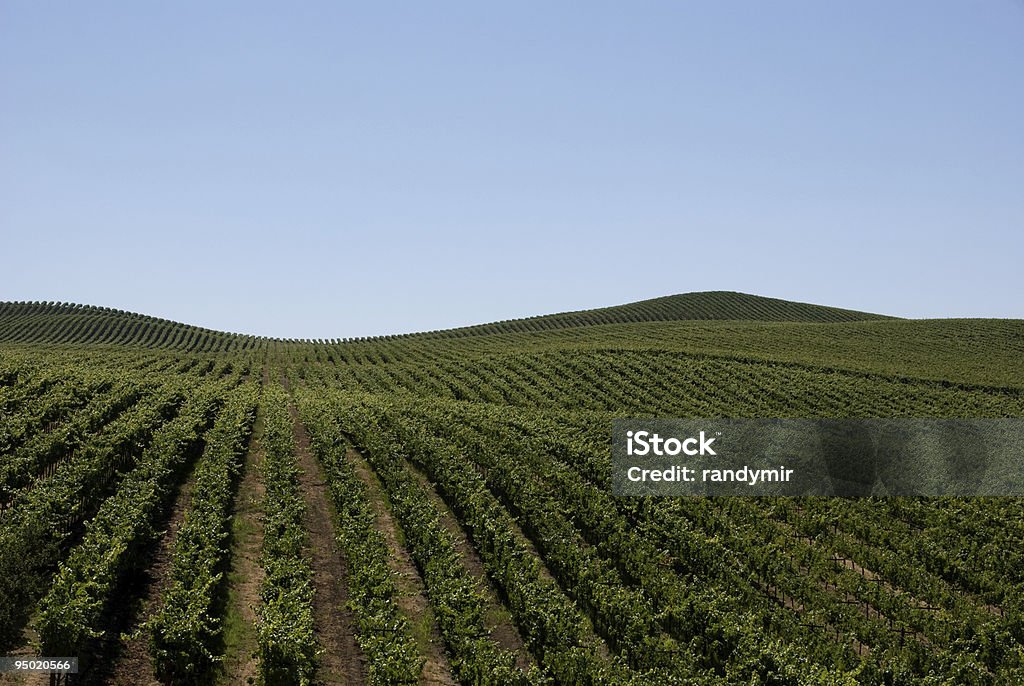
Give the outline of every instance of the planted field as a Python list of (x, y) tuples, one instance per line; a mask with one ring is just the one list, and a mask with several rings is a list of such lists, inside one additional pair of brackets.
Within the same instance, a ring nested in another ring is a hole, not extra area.
[[(0, 654), (79, 657), (78, 683), (155, 684), (687, 684), (1024, 684), (1024, 510), (1017, 499), (619, 498), (610, 495), (610, 425), (615, 417), (1024, 417), (1024, 321), (906, 320), (734, 294), (714, 292), (441, 332), (353, 341), (282, 341), (214, 332), (102, 308), (22, 303), (0, 304)], [(7, 673), (0, 683), (36, 683)]]

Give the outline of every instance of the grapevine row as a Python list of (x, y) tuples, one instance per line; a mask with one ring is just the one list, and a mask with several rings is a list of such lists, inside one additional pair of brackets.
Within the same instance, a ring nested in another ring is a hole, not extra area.
[(205, 448), (195, 470), (190, 507), (174, 541), (168, 584), (161, 607), (147, 622), (145, 629), (149, 635), (149, 649), (157, 676), (165, 683), (194, 683), (209, 674), (218, 661), (218, 647), (222, 628), (218, 611), (224, 580), (233, 498), (244, 455), (254, 420), (258, 398), (258, 387), (252, 383), (241, 386), (229, 396), (215, 424), (204, 438)]
[(201, 437), (218, 405), (213, 393), (199, 391), (186, 402), (180, 414), (158, 431), (132, 471), (122, 481), (116, 493), (105, 501), (91, 522), (83, 540), (61, 565), (46, 596), (41, 601), (37, 626), (45, 655), (86, 655), (86, 641), (103, 635), (100, 619), (124, 573), (140, 565), (144, 551), (159, 535), (155, 525), (167, 508), (182, 473), (201, 445)]
[(410, 623), (397, 606), (398, 592), (389, 563), (390, 552), (383, 536), (374, 526), (374, 515), (363, 485), (345, 457), (346, 444), (332, 417), (323, 413), (322, 409), (303, 402), (303, 419), (309, 430), (313, 451), (324, 468), (337, 516), (337, 539), (349, 564), (349, 584), (350, 606), (357, 616), (357, 641), (369, 661), (368, 676), (370, 685), (417, 684), (424, 661), (411, 634)]
[(264, 477), (266, 492), (264, 503), (264, 540), (261, 561), (266, 574), (261, 589), (256, 626), (259, 667), (264, 686), (307, 685), (312, 683), (316, 671), (318, 643), (315, 636), (313, 614), (313, 573), (308, 553), (309, 542), (304, 523), (305, 505), (298, 490), (298, 469), (294, 457), (292, 425), (288, 412), (288, 397), (280, 386), (272, 384), (265, 387), (263, 400), (264, 418), (263, 448), (265, 452)]

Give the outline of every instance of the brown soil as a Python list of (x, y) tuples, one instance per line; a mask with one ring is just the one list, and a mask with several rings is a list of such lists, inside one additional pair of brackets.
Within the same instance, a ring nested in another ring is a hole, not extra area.
[[(155, 679), (148, 649), (148, 635), (138, 629), (156, 608), (160, 598), (168, 585), (174, 542), (191, 503), (194, 480), (194, 463), (187, 479), (179, 488), (172, 506), (163, 523), (164, 533), (151, 549), (148, 568), (131, 573), (122, 585), (118, 599), (107, 613), (108, 634), (92, 645), (100, 659), (77, 677), (87, 683), (100, 683), (112, 686), (160, 686), (160, 682)], [(9, 674), (0, 674), (0, 685), (41, 686), (51, 684), (48, 674)], [(38, 657), (40, 653), (38, 636), (30, 625), (25, 629), (22, 644), (10, 653), (29, 657)], [(126, 634), (127, 640), (119, 639)]]
[[(538, 569), (540, 578), (560, 589), (576, 608), (584, 626), (586, 639), (589, 645), (594, 646), (598, 657), (604, 661), (610, 661), (612, 657), (612, 652), (605, 639), (597, 633), (587, 612), (573, 597), (552, 573), (548, 568), (547, 564), (531, 538), (523, 531), (514, 516), (510, 515), (509, 525), (513, 534), (523, 545), (531, 556), (539, 562)], [(478, 474), (482, 475), (477, 467)]]
[(426, 659), (421, 676), (421, 683), (449, 686), (456, 684), (445, 652), (443, 639), (428, 602), (424, 583), (410, 555), (401, 541), (400, 528), (391, 513), (386, 495), (381, 484), (364, 458), (356, 451), (350, 448), (346, 457), (352, 464), (355, 472), (367, 489), (367, 495), (375, 515), (375, 527), (383, 536), (391, 553), (389, 564), (396, 577), (396, 583), (399, 592), (398, 603), (400, 609), (414, 628), (413, 634), (418, 643), (420, 652)]
[[(165, 534), (160, 539), (151, 564), (146, 573), (147, 580), (140, 616), (144, 622), (158, 606), (159, 600), (168, 586), (174, 542), (191, 503), (194, 480), (192, 474), (182, 487), (172, 510)], [(122, 647), (108, 682), (113, 686), (160, 686), (160, 682), (154, 677), (152, 661), (148, 649), (148, 634), (144, 631), (137, 631)]]
[(410, 464), (410, 469), (439, 512), (442, 525), (452, 534), (465, 565), (470, 572), (481, 581), (481, 585), (487, 605), (484, 618), (490, 632), (491, 638), (503, 648), (516, 654), (517, 666), (527, 671), (535, 662), (528, 650), (508, 610), (502, 602), (495, 587), (487, 575), (482, 559), (469, 541), (465, 531), (454, 514), (444, 501), (436, 492), (433, 485), (422, 471)]
[(333, 530), (334, 513), (325, 490), (325, 480), (320, 465), (311, 453), (307, 431), (299, 420), (296, 407), (292, 404), (289, 408), (293, 421), (296, 461), (300, 470), (299, 485), (306, 503), (306, 526), (310, 538), (315, 591), (313, 612), (316, 629), (323, 649), (318, 670), (318, 682), (327, 685), (346, 685), (365, 684), (367, 680), (366, 661), (355, 640), (353, 615), (348, 606), (348, 573), (347, 562), (338, 549)]
[[(783, 607), (801, 615), (806, 611), (800, 602), (771, 584), (754, 582), (760, 591)], [(855, 638), (850, 637), (851, 646), (858, 655), (863, 656), (870, 654), (871, 650), (870, 646), (862, 643)], [(843, 634), (831, 624), (826, 623), (819, 626), (813, 627), (835, 636), (837, 641)]]
[[(851, 570), (869, 581), (876, 583), (876, 588), (884, 589), (887, 595), (906, 597), (911, 604), (919, 608), (929, 610), (935, 609), (926, 602), (917, 598), (903, 589), (892, 585), (880, 575), (835, 551), (830, 551), (831, 557), (837, 567)], [(891, 627), (893, 622), (877, 608), (874, 603), (855, 597), (844, 591), (843, 602), (859, 605), (867, 618), (873, 618), (882, 621), (887, 620)], [(814, 539), (798, 534), (789, 522), (777, 521), (778, 525), (787, 532), (788, 537), (805, 541), (807, 545), (816, 545)], [(840, 591), (839, 587), (826, 579), (817, 581), (819, 587), (827, 592), (838, 595)], [(929, 646), (932, 642), (921, 632), (907, 632), (921, 643)], [(854, 639), (853, 642), (858, 654), (865, 654), (870, 651), (867, 646)], [(811, 571), (801, 565), (797, 570), (806, 577)]]
[[(50, 677), (42, 673), (23, 673), (9, 672), (0, 674), (0, 686), (47, 686), (50, 682)], [(22, 644), (8, 651), (8, 655), (15, 657), (29, 658), (40, 657), (39, 643), (37, 634), (29, 627), (24, 630)]]
[(242, 477), (236, 497), (233, 519), (229, 570), (227, 580), (227, 620), (225, 624), (225, 651), (220, 684), (247, 685), (257, 677), (255, 621), (255, 609), (259, 601), (259, 590), (264, 576), (260, 561), (263, 540), (262, 520), (265, 489), (260, 477), (264, 455), (262, 446), (263, 420), (261, 414), (257, 416), (249, 449), (244, 462)]
[[(882, 577), (878, 574), (839, 553), (833, 551), (832, 556), (837, 566), (846, 567), (861, 574), (864, 578), (873, 581)], [(974, 595), (965, 591), (962, 587), (951, 585), (951, 589), (958, 591), (962, 597), (991, 614), (1000, 617), (1004, 617), (1004, 610), (999, 606), (988, 603)], [(901, 594), (910, 596), (912, 602), (922, 609), (927, 610), (939, 610), (928, 602), (917, 598), (908, 592), (892, 585), (887, 581), (883, 581), (884, 587), (892, 594)], [(853, 533), (844, 530), (843, 533), (863, 543), (864, 539)], [(794, 533), (793, 536), (803, 539), (810, 545), (814, 542), (812, 538), (799, 535)], [(793, 528), (788, 522), (780, 521), (779, 523), (788, 531), (793, 532)], [(798, 505), (794, 507), (798, 513), (803, 514), (805, 510)], [(833, 534), (839, 534), (838, 525), (833, 524)]]

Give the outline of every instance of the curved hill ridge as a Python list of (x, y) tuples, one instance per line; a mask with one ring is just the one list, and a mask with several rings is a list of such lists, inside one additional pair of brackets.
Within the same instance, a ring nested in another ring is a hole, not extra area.
[(41, 302), (0, 302), (0, 342), (44, 344), (93, 344), (126, 345), (197, 352), (208, 351), (246, 350), (259, 348), (271, 339), (261, 337), (217, 331), (151, 316), (105, 307), (67, 303)]
[(526, 332), (607, 324), (671, 321), (724, 321), (816, 322), (825, 323), (894, 319), (888, 316), (728, 291), (709, 291), (665, 296), (616, 306), (524, 318), (426, 333), (421, 335), (455, 335), (509, 333)]
[[(28, 343), (141, 345), (145, 347), (209, 352), (260, 349), (270, 342), (286, 341), (300, 343), (324, 342), (294, 339), (278, 339), (217, 331), (159, 318), (105, 307), (54, 302), (0, 302), (0, 342)], [(444, 330), (356, 339), (333, 339), (331, 343), (353, 340), (382, 340), (413, 337), (460, 337), (482, 335), (535, 332), (609, 324), (648, 322), (716, 320), (831, 323), (891, 319), (880, 315), (738, 293), (717, 291), (673, 295), (623, 305), (504, 321)]]

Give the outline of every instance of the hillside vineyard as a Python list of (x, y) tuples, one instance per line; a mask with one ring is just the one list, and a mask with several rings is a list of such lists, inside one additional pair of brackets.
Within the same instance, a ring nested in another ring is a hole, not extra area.
[[(60, 684), (760, 684), (995, 685), (1024, 683), (1024, 509), (1012, 498), (631, 498), (611, 496), (611, 420), (624, 417), (1007, 418), (1024, 417), (1024, 322), (1013, 320), (907, 320), (718, 291), (675, 296), (622, 306), (433, 332), (355, 340), (282, 340), (223, 333), (105, 308), (49, 303), (0, 303), (0, 656), (78, 657), (78, 673)], [(5, 673), (0, 684), (50, 683), (48, 675)]]

